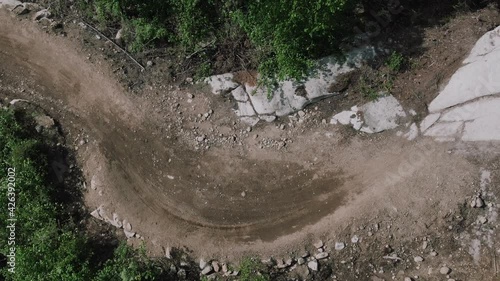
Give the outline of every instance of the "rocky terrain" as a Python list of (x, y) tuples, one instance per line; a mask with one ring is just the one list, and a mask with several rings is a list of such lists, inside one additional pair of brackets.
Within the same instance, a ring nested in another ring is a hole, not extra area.
[[(294, 82), (285, 82), (271, 100), (267, 99), (266, 92), (233, 74), (212, 77), (196, 83), (190, 79), (174, 86), (155, 79), (133, 93), (117, 81), (113, 61), (105, 52), (122, 52), (79, 20), (60, 22), (51, 19), (50, 11), (36, 5), (0, 0), (0, 59), (0, 96), (4, 106), (20, 103), (36, 104), (47, 113), (38, 125), (59, 124), (66, 139), (66, 146), (77, 155), (77, 163), (62, 163), (70, 169), (80, 168), (86, 180), (81, 183), (91, 223), (110, 224), (115, 233), (133, 245), (145, 242), (150, 255), (179, 260), (173, 268), (181, 280), (187, 278), (187, 272), (196, 271), (210, 279), (232, 280), (240, 278), (238, 264), (242, 257), (251, 256), (263, 262), (277, 280), (498, 280), (497, 208), (499, 192), (500, 125), (498, 121), (500, 34), (498, 8), (492, 7), (460, 16), (441, 29), (467, 33), (461, 47), (468, 50), (456, 55), (458, 62), (442, 58), (446, 52), (427, 51), (443, 64), (450, 76), (443, 77), (438, 89), (428, 91), (426, 98), (417, 103), (413, 97), (402, 96), (411, 86), (396, 88), (371, 101), (356, 98), (356, 83), (340, 87), (345, 72), (360, 73), (366, 66), (360, 63), (349, 69), (330, 61), (328, 72), (301, 85)], [(417, 82), (429, 66), (423, 65), (400, 75), (395, 85)], [(145, 61), (143, 71), (144, 75), (158, 67), (155, 61)], [(82, 46), (82, 38), (95, 41), (92, 45)], [(428, 30), (430, 41), (434, 40), (433, 30)], [(195, 269), (187, 256), (196, 260)], [(434, 75), (442, 75), (442, 69), (436, 69)]]

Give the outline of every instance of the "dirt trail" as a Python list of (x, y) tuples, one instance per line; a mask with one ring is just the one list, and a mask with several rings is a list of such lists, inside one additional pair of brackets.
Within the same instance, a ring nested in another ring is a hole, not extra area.
[[(41, 106), (60, 123), (71, 144), (88, 137), (89, 142), (77, 151), (88, 185), (92, 181), (100, 188), (88, 191), (87, 202), (91, 208), (101, 205), (131, 222), (134, 229), (159, 252), (160, 246), (187, 246), (196, 254), (233, 258), (249, 252), (265, 255), (273, 255), (304, 247), (315, 237), (332, 236), (349, 222), (388, 212), (400, 218), (401, 228), (413, 233), (420, 226), (414, 222), (422, 217), (434, 215), (436, 210), (450, 210), (470, 192), (470, 185), (479, 170), (460, 155), (448, 152), (453, 147), (423, 139), (417, 142), (408, 142), (389, 133), (369, 137), (357, 136), (345, 143), (342, 132), (330, 125), (302, 128), (304, 133), (296, 134), (285, 150), (263, 150), (258, 147), (255, 135), (282, 138), (284, 133), (272, 125), (260, 126), (241, 139), (242, 146), (215, 146), (204, 152), (196, 151), (173, 129), (169, 129), (152, 108), (160, 101), (130, 94), (117, 83), (106, 63), (90, 62), (74, 40), (45, 34), (30, 22), (20, 21), (1, 11), (0, 16), (0, 98), (23, 98)], [(225, 118), (232, 118), (229, 108), (222, 103), (218, 109)], [(186, 95), (160, 89), (160, 95)], [(186, 122), (183, 129), (189, 131), (193, 125)]]

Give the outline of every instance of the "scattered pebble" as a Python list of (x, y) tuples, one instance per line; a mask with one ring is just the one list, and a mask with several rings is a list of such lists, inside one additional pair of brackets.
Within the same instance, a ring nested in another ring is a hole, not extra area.
[(449, 268), (450, 267), (444, 266), (440, 268), (440, 273), (444, 275), (448, 275), (451, 271), (451, 269)]
[(335, 245), (335, 250), (339, 251), (344, 249), (345, 247), (345, 243), (343, 242), (336, 242)]

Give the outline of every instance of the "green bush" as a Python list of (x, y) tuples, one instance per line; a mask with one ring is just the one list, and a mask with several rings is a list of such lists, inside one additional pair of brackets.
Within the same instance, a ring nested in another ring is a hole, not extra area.
[(187, 52), (192, 52), (208, 41), (217, 37), (220, 43), (228, 40), (233, 37), (234, 25), (238, 27), (253, 43), (254, 54), (258, 57), (259, 71), (265, 79), (276, 80), (291, 78), (301, 79), (312, 65), (312, 60), (338, 52), (341, 41), (352, 29), (353, 18), (350, 13), (359, 0), (295, 0), (273, 1), (246, 1), (232, 0), (228, 1), (212, 0), (205, 1), (197, 0), (153, 0), (149, 1), (135, 0), (91, 0), (95, 11), (94, 19), (104, 24), (128, 26), (130, 32), (129, 49), (137, 52), (153, 44), (164, 41), (182, 49)]
[(348, 12), (352, 10), (356, 1), (352, 0), (287, 0), (283, 1), (252, 1), (231, 13), (231, 17), (241, 26), (258, 49), (262, 50), (266, 54), (258, 69), (264, 77), (281, 80), (289, 78), (301, 79), (311, 65), (311, 60), (340, 51), (339, 50), (341, 40), (351, 29), (349, 25), (352, 21), (348, 16)]
[[(10, 245), (4, 242), (0, 243), (0, 254), (6, 257), (11, 252), (10, 248), (15, 246), (16, 262), (15, 273), (8, 272), (8, 268), (0, 268), (0, 280), (15, 281), (51, 281), (55, 280), (74, 281), (83, 281), (94, 280), (98, 281), (161, 280), (160, 276), (161, 270), (142, 254), (125, 245), (118, 246), (113, 258), (102, 265), (91, 266), (89, 260), (97, 258), (92, 254), (91, 246), (86, 235), (77, 228), (74, 223), (75, 219), (62, 219), (61, 215), (67, 207), (58, 202), (57, 197), (58, 193), (57, 184), (50, 181), (47, 171), (49, 171), (48, 158), (48, 148), (41, 136), (36, 131), (33, 121), (23, 113), (0, 109), (0, 201), (3, 206), (7, 206), (8, 198), (8, 168), (15, 168), (15, 193), (16, 203), (15, 216), (17, 220), (15, 226), (15, 245)], [(9, 212), (0, 211), (0, 241), (7, 241), (11, 231), (7, 230)]]

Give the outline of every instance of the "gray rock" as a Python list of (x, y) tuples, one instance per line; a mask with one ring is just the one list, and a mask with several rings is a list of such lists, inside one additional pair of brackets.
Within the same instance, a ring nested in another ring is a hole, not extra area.
[(345, 247), (345, 243), (343, 242), (336, 242), (334, 247), (335, 249), (335, 250), (339, 251), (344, 249)]
[(315, 258), (319, 260), (327, 258), (329, 255), (327, 252), (321, 252), (323, 253), (319, 253), (315, 255)]
[(318, 271), (318, 262), (315, 260), (311, 260), (313, 261), (309, 261), (307, 265), (308, 268), (313, 271)]
[(415, 256), (414, 259), (415, 262), (422, 262), (424, 259), (420, 256)]
[(356, 235), (355, 235), (351, 238), (351, 242), (354, 243), (354, 244), (359, 242), (359, 237)]
[(485, 204), (484, 203), (483, 199), (482, 198), (478, 196), (475, 201), (476, 204), (475, 205), (476, 208), (483, 208)]
[(124, 233), (126, 237), (130, 239), (131, 238), (133, 238), (136, 234), (135, 232), (131, 232), (131, 231), (124, 230)]
[(451, 271), (451, 269), (449, 268), (450, 267), (444, 266), (440, 268), (440, 273), (444, 275), (448, 275)]
[(360, 107), (363, 113), (364, 123), (364, 127), (374, 133), (380, 132), (398, 127), (398, 122), (400, 118), (406, 117), (406, 113), (400, 103), (391, 95), (387, 95), (387, 96), (379, 98), (375, 101), (370, 102)]
[(298, 265), (302, 265), (305, 264), (306, 260), (303, 258), (301, 257), (297, 259), (297, 263)]
[(212, 93), (218, 95), (228, 93), (235, 89), (240, 85), (233, 81), (233, 74), (227, 73), (229, 74), (225, 74), (213, 76), (206, 78), (204, 81), (209, 84), (212, 90)]
[(323, 247), (324, 245), (323, 241), (321, 240), (319, 240), (319, 241), (313, 244), (315, 248), (316, 248), (318, 249)]
[(213, 270), (212, 266), (209, 265), (205, 267), (204, 268), (201, 272), (202, 275), (208, 275), (213, 272)]
[(219, 272), (221, 268), (220, 267), (219, 263), (217, 261), (213, 261), (212, 264), (213, 269), (215, 272)]
[(116, 41), (121, 42), (121, 40), (123, 36), (123, 28), (120, 28), (116, 34), (115, 36), (115, 40), (118, 40)]
[(209, 264), (203, 259), (204, 258), (200, 259), (199, 264), (200, 269), (204, 270), (203, 269)]
[(39, 21), (44, 18), (49, 18), (53, 15), (46, 9), (43, 9), (35, 13), (34, 18), (35, 21)]

